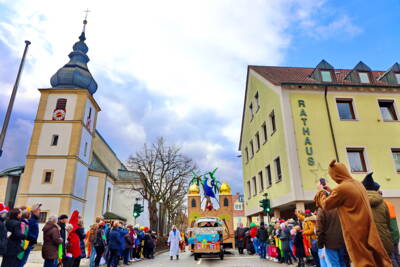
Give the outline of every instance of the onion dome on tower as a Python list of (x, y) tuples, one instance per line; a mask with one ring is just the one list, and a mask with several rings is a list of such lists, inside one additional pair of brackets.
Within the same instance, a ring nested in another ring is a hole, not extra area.
[(229, 185), (230, 184), (228, 184), (225, 182), (221, 184), (220, 189), (220, 195), (231, 195), (231, 189)]
[(88, 69), (87, 64), (89, 61), (89, 57), (86, 55), (88, 51), (88, 47), (85, 43), (86, 38), (85, 35), (85, 27), (87, 23), (86, 18), (83, 22), (84, 26), (78, 42), (73, 45), (73, 51), (69, 55), (70, 61), (56, 72), (51, 78), (50, 82), (52, 87), (55, 88), (65, 89), (66, 88), (87, 89), (92, 96), (96, 91), (98, 86), (96, 82)]
[(192, 184), (189, 188), (188, 193), (190, 195), (199, 195), (200, 193), (200, 189), (196, 184)]

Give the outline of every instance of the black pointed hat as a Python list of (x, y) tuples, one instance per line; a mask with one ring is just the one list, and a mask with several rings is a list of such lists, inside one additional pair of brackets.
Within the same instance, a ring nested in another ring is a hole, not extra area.
[(366, 189), (367, 190), (374, 191), (378, 191), (380, 187), (380, 185), (374, 181), (373, 177), (372, 176), (373, 172), (367, 174), (362, 182), (362, 183)]

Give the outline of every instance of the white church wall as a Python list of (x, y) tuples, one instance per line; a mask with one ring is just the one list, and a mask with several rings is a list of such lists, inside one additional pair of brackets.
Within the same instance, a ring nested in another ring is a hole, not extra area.
[[(84, 120), (84, 124), (91, 130), (89, 131), (93, 131), (94, 127), (94, 121), (96, 113), (96, 110), (92, 103), (88, 98), (86, 101)], [(89, 115), (90, 113), (90, 117), (89, 119)]]
[(72, 199), (71, 201), (71, 205), (70, 214), (68, 215), (72, 214), (73, 211), (78, 210), (81, 216), (83, 213), (83, 211), (84, 203), (78, 200)]
[[(69, 147), (71, 136), (72, 124), (66, 123), (43, 123), (42, 128), (39, 139), (37, 155), (67, 155), (69, 151)], [(58, 135), (58, 141), (57, 145), (53, 146), (51, 144), (54, 135)]]
[(67, 99), (66, 108), (65, 120), (73, 120), (75, 111), (75, 108), (77, 100), (77, 95), (75, 94), (49, 94), (48, 98), (45, 112), (44, 116), (44, 120), (52, 120), (53, 113), (56, 107), (57, 99), (62, 98), (63, 98)]
[(88, 183), (86, 193), (86, 201), (84, 215), (84, 219), (85, 227), (88, 227), (95, 222), (95, 211), (97, 200), (97, 191), (99, 180), (99, 178), (95, 176), (89, 176), (88, 181)]
[(89, 164), (90, 154), (91, 154), (92, 138), (91, 134), (88, 132), (86, 128), (83, 128), (82, 131), (80, 145), (79, 154), (79, 158), (83, 160), (85, 163)]
[[(52, 193), (57, 194), (62, 193), (62, 190), (64, 182), (64, 177), (66, 168), (67, 160), (65, 159), (35, 159), (32, 175), (32, 178), (29, 187), (29, 193), (47, 193), (45, 194)], [(53, 175), (51, 183), (43, 183), (44, 170), (53, 170)]]
[(76, 165), (75, 179), (74, 190), (74, 195), (80, 198), (85, 199), (85, 192), (88, 174), (88, 170), (87, 167), (80, 162), (77, 162)]
[(111, 211), (113, 203), (113, 185), (110, 181), (106, 181), (106, 184), (104, 194), (105, 192), (104, 198), (103, 209), (103, 213), (107, 212), (107, 196), (110, 189), (110, 206), (109, 204), (110, 211)]

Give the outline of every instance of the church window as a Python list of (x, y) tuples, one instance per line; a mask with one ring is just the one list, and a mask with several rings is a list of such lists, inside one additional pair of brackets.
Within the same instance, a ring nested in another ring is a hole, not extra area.
[(89, 110), (88, 119), (92, 118), (91, 117), (92, 109), (90, 106)]
[(194, 199), (192, 199), (191, 203), (191, 207), (196, 207), (196, 200)]
[(107, 198), (106, 207), (106, 211), (110, 211), (111, 194), (111, 188), (109, 187), (107, 191)]
[(89, 143), (85, 142), (84, 151), (84, 157), (88, 156), (87, 155), (87, 152), (88, 144)]
[(57, 99), (56, 109), (60, 109), (65, 110), (66, 108), (67, 99), (63, 98), (58, 98), (60, 99)]
[(224, 207), (228, 207), (229, 205), (228, 197), (227, 199), (225, 196), (224, 200), (224, 204), (223, 202), (224, 206)]
[(271, 135), (275, 133), (276, 129), (276, 127), (275, 114), (273, 110), (270, 115), (269, 115), (271, 123), (271, 127), (272, 131)]
[(59, 135), (53, 135), (52, 137), (51, 146), (57, 146), (59, 138)]
[(44, 170), (42, 183), (52, 183), (52, 180), (54, 171), (52, 170)]
[(48, 212), (44, 211), (42, 212), (40, 212), (39, 217), (39, 223), (46, 223), (47, 221), (47, 216)]

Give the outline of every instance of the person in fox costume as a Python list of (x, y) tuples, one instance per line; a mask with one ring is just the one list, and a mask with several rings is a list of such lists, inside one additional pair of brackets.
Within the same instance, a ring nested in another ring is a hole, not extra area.
[(76, 230), (80, 227), (78, 223), (79, 221), (79, 213), (76, 209), (72, 214), (68, 223), (72, 225), (72, 229), (73, 230), (69, 231), (67, 239), (68, 241), (67, 250), (67, 254), (69, 253), (71, 254), (73, 259), (74, 259), (74, 264), (72, 265), (76, 267), (75, 262), (80, 260), (81, 253), (82, 253), (80, 245), (80, 240), (79, 236), (76, 232)]

